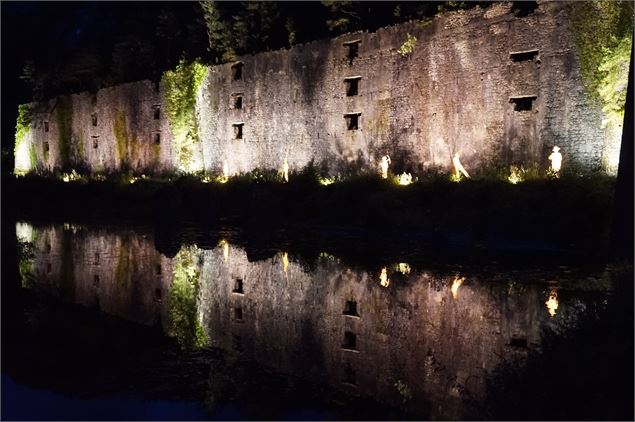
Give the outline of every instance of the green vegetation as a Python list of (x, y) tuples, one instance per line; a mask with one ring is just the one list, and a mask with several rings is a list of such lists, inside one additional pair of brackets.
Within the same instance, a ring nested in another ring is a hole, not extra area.
[(62, 168), (68, 168), (71, 164), (72, 126), (73, 111), (72, 108), (72, 98), (69, 96), (63, 96), (58, 98), (57, 109), (57, 119), (59, 138), (58, 137), (59, 147), (59, 155)]
[(398, 50), (398, 53), (402, 56), (406, 56), (410, 54), (414, 51), (414, 47), (416, 46), (417, 38), (408, 33), (406, 39), (403, 44), (402, 44)]
[[(34, 146), (30, 144), (27, 151), (21, 150), (26, 135), (29, 131), (32, 117), (32, 111), (29, 104), (22, 104), (18, 106), (18, 115), (16, 123), (16, 127), (14, 151), (14, 156), (16, 159), (16, 174), (23, 174), (30, 170), (34, 169), (37, 163), (37, 159)], [(26, 157), (22, 156), (28, 153), (29, 168), (26, 167)]]
[(169, 299), (168, 324), (167, 331), (170, 336), (176, 337), (179, 344), (185, 349), (199, 348), (207, 345), (209, 340), (199, 321), (197, 312), (196, 295), (199, 283), (200, 273), (198, 269), (198, 259), (199, 251), (196, 246), (184, 246), (177, 254), (174, 259), (173, 279)]
[(35, 250), (33, 242), (25, 242), (19, 240), (17, 246), (18, 264), (21, 283), (22, 287), (29, 288), (33, 286), (34, 276), (33, 272), (34, 268), (34, 260)]
[(571, 2), (567, 5), (579, 57), (582, 77), (590, 101), (600, 103), (609, 120), (609, 124), (613, 126), (622, 124), (633, 30), (633, 3), (628, 1), (607, 1)]
[(196, 143), (200, 142), (198, 137), (195, 110), (197, 93), (206, 76), (207, 70), (206, 66), (197, 61), (188, 64), (185, 60), (181, 61), (174, 71), (165, 71), (162, 78), (165, 89), (165, 97), (166, 111), (174, 137), (174, 141), (178, 160), (178, 168), (185, 173), (190, 173), (200, 170), (200, 165), (195, 164), (194, 149)]

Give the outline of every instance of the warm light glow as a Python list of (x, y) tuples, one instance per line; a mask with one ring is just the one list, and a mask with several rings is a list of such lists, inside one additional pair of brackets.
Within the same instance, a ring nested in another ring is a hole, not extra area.
[(327, 186), (332, 184), (335, 183), (336, 179), (335, 177), (328, 178), (324, 178), (320, 177), (319, 179), (319, 183), (323, 186)]
[(23, 175), (27, 173), (32, 170), (31, 166), (30, 151), (30, 143), (26, 140), (21, 141), (15, 151), (15, 156), (14, 173), (17, 175)]
[(229, 246), (226, 240), (225, 241), (224, 239), (219, 242), (220, 247), (221, 246), (223, 250), (224, 263), (225, 261), (227, 264), (229, 257)]
[(458, 290), (460, 286), (461, 286), (465, 279), (465, 277), (460, 277), (456, 275), (453, 282), (451, 287), (451, 291), (453, 296), (454, 301), (458, 298)]
[(408, 263), (398, 263), (397, 266), (397, 271), (405, 275), (407, 275), (411, 272), (411, 268)]
[(522, 168), (519, 169), (519, 168), (515, 166), (511, 166), (510, 169), (510, 174), (508, 177), (508, 181), (513, 184), (516, 184), (523, 181), (524, 179), (524, 172)]
[(287, 157), (285, 157), (282, 170), (282, 176), (285, 182), (287, 182), (289, 181), (289, 177), (288, 173), (289, 171), (289, 167), (287, 159)]
[(63, 182), (69, 182), (78, 180), (82, 177), (74, 170), (73, 170), (69, 173), (64, 173), (62, 174), (62, 178)]
[(390, 280), (388, 279), (387, 272), (387, 268), (385, 267), (383, 268), (382, 269), (380, 275), (380, 285), (384, 287), (388, 287), (390, 283)]
[(545, 303), (548, 311), (551, 317), (553, 317), (556, 315), (556, 311), (558, 308), (559, 303), (558, 301), (557, 292), (555, 288), (550, 288), (548, 299)]
[(389, 165), (391, 161), (390, 157), (387, 155), (381, 157), (380, 165), (381, 175), (383, 179), (387, 179), (388, 177), (388, 171)]
[(405, 172), (398, 176), (397, 180), (400, 185), (408, 185), (412, 183), (412, 175), (409, 173), (405, 173)]
[(467, 178), (470, 178), (470, 176), (462, 165), (459, 158), (459, 154), (455, 153), (452, 160), (454, 168), (453, 179), (451, 180), (456, 181), (460, 181), (462, 175), (463, 176)]
[(223, 162), (222, 172), (222, 176), (217, 178), (217, 181), (220, 183), (225, 183), (228, 181), (229, 177), (229, 169), (228, 162), (226, 161)]
[(30, 224), (22, 222), (16, 222), (16, 236), (18, 241), (23, 242), (29, 242), (33, 241), (33, 228)]
[(283, 270), (285, 274), (285, 276), (287, 275), (287, 271), (289, 263), (288, 257), (288, 253), (287, 252), (283, 252), (282, 254), (282, 258)]
[(559, 177), (559, 172), (561, 168), (562, 164), (562, 156), (560, 152), (559, 153), (560, 148), (558, 146), (554, 146), (552, 152), (549, 156), (548, 158), (551, 162), (551, 167), (550, 169), (552, 173), (555, 177)]

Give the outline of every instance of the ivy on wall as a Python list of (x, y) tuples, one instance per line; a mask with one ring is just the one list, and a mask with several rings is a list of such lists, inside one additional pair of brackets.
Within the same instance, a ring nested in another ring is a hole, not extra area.
[(15, 172), (18, 174), (23, 174), (35, 168), (37, 163), (37, 159), (34, 147), (32, 143), (28, 145), (25, 144), (25, 138), (30, 130), (30, 128), (32, 117), (32, 111), (29, 104), (22, 104), (18, 106), (18, 115), (16, 125), (14, 156), (16, 158), (15, 165)]
[(201, 163), (197, 163), (194, 151), (195, 145), (199, 142), (195, 111), (197, 92), (204, 80), (207, 72), (206, 66), (197, 61), (188, 64), (183, 58), (174, 70), (164, 72), (162, 79), (164, 90), (166, 112), (174, 138), (178, 168), (185, 173), (191, 173), (202, 169)]

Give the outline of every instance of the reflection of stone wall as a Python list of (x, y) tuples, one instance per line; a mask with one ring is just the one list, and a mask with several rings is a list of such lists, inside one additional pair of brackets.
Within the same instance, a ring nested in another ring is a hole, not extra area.
[[(420, 171), (434, 167), (450, 168), (452, 154), (456, 152), (469, 172), (493, 163), (547, 165), (548, 151), (556, 144), (562, 148), (565, 164), (576, 161), (588, 168), (600, 165), (605, 135), (599, 111), (589, 108), (581, 85), (578, 58), (562, 4), (544, 2), (529, 17), (515, 17), (508, 4), (498, 4), (490, 8), (448, 13), (426, 25), (414, 22), (383, 28), (373, 33), (357, 32), (276, 51), (241, 57), (242, 78), (233, 81), (232, 64), (212, 66), (198, 96), (196, 109), (202, 150), (196, 149), (207, 171), (220, 172), (225, 161), (231, 173), (250, 171), (257, 167), (281, 169), (286, 156), (292, 171), (305, 165), (312, 159), (328, 163), (333, 172), (351, 167), (376, 168), (381, 155), (391, 154), (394, 171)], [(176, 167), (172, 134), (164, 114), (163, 87), (144, 81), (101, 90), (94, 96), (87, 93), (72, 96), (72, 141), (77, 159), (93, 171), (104, 169), (119, 170), (123, 162), (139, 171), (169, 170)], [(29, 139), (35, 144), (40, 170), (61, 166), (58, 148), (58, 100), (37, 106)], [(530, 111), (514, 111), (513, 97), (536, 96)], [(413, 51), (404, 57), (397, 52), (409, 34), (418, 38)], [(345, 78), (360, 77), (358, 95), (347, 97)], [(360, 113), (358, 130), (347, 130), (345, 113)], [(359, 41), (359, 55), (350, 62), (345, 43)], [(126, 133), (127, 144), (122, 162), (116, 133)], [(244, 124), (242, 139), (235, 139), (234, 124)], [(242, 109), (234, 108), (235, 95), (242, 95)], [(49, 143), (49, 159), (43, 156), (44, 141)], [(154, 119), (154, 105), (161, 108), (159, 121)], [(153, 141), (158, 132), (161, 138), (159, 147)], [(43, 121), (49, 121), (49, 132), (44, 132)], [(97, 115), (97, 126), (92, 126), (92, 114)]]
[[(212, 250), (192, 249), (191, 257), (197, 277), (196, 315), (212, 346), (227, 350), (281, 372), (323, 383), (352, 394), (365, 395), (425, 415), (449, 418), (461, 418), (477, 414), (474, 405), (484, 397), (486, 379), (500, 363), (524, 358), (528, 350), (541, 346), (541, 329), (547, 326), (566, 327), (585, 307), (578, 304), (561, 303), (555, 319), (550, 318), (545, 305), (547, 293), (541, 285), (484, 280), (468, 275), (454, 298), (451, 289), (456, 274), (439, 275), (426, 272), (413, 272), (407, 276), (388, 268), (389, 287), (380, 286), (378, 270), (365, 271), (347, 267), (331, 256), (321, 257), (312, 270), (305, 269), (286, 254), (280, 253), (271, 258), (250, 263), (243, 249), (225, 243)], [(36, 253), (33, 263), (37, 286), (55, 293), (70, 301), (147, 325), (161, 321), (166, 328), (174, 261), (161, 255), (154, 249), (151, 237), (128, 231), (91, 230), (68, 226), (34, 229)]]

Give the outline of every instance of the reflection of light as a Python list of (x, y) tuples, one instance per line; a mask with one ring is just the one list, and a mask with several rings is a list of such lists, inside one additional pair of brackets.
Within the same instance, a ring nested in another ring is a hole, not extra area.
[(405, 275), (409, 274), (411, 270), (411, 269), (408, 263), (398, 263), (397, 266), (397, 271)]
[(287, 252), (283, 252), (282, 254), (282, 258), (283, 270), (286, 276), (289, 263), (288, 258), (288, 254)]
[(462, 165), (459, 158), (459, 154), (455, 153), (452, 160), (454, 168), (454, 171), (452, 179), (454, 181), (460, 181), (461, 177), (461, 175), (465, 176), (466, 178), (470, 178), (470, 176)]
[(397, 180), (400, 185), (408, 185), (412, 183), (412, 175), (409, 173), (405, 173), (405, 172), (398, 176)]
[(286, 156), (283, 164), (282, 175), (285, 182), (288, 182), (289, 178), (288, 171), (289, 171), (289, 167), (288, 162)]
[(559, 304), (556, 291), (555, 288), (551, 288), (549, 294), (548, 299), (545, 303), (549, 313), (551, 317), (554, 317)]
[(220, 242), (220, 246), (222, 246), (223, 250), (223, 252), (224, 262), (228, 262), (229, 254), (229, 246), (226, 240), (221, 240)]
[(380, 166), (381, 171), (381, 175), (383, 179), (387, 179), (388, 175), (388, 168), (391, 161), (389, 156), (387, 155), (381, 157)]
[(319, 179), (319, 183), (324, 186), (326, 186), (330, 185), (334, 183), (336, 179), (335, 177), (328, 178), (324, 178), (320, 177)]
[(390, 283), (390, 279), (389, 281), (387, 274), (387, 270), (385, 266), (384, 268), (382, 268), (380, 275), (380, 285), (384, 287), (388, 287)]
[(456, 300), (458, 297), (458, 290), (460, 286), (461, 286), (465, 279), (465, 277), (460, 277), (456, 275), (452, 285), (451, 287), (451, 291), (454, 299)]
[(18, 241), (23, 242), (31, 242), (33, 239), (33, 228), (30, 224), (22, 222), (16, 222), (16, 236)]
[(548, 158), (551, 162), (551, 170), (556, 173), (560, 171), (562, 163), (562, 156), (560, 152), (559, 154), (559, 148), (558, 146), (554, 146), (552, 151), (553, 151)]

